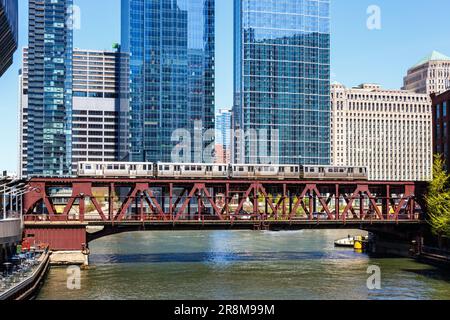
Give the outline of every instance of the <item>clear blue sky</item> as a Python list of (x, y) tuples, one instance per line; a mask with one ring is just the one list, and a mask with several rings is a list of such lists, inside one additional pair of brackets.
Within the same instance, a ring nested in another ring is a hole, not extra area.
[[(412, 1), (408, 0), (331, 0), (332, 28), (332, 79), (351, 87), (363, 82), (376, 82), (388, 88), (399, 88), (402, 84), (402, 78), (407, 69), (434, 49), (450, 55), (450, 31), (448, 13), (450, 9), (450, 1), (444, 0)], [(81, 9), (82, 16), (81, 29), (75, 32), (75, 47), (89, 49), (110, 49), (113, 42), (120, 42), (120, 0), (74, 0)], [(18, 85), (17, 74), (20, 67), (21, 51), (17, 51), (13, 67), (0, 79), (0, 125), (2, 137), (0, 141), (0, 169), (16, 171), (17, 166), (18, 116)], [(233, 0), (216, 0), (216, 108), (224, 108), (232, 106), (233, 80), (232, 76), (233, 56)], [(369, 31), (366, 26), (368, 5), (377, 4), (381, 9), (382, 29)], [(27, 0), (19, 0), (20, 8), (20, 48), (27, 45)]]

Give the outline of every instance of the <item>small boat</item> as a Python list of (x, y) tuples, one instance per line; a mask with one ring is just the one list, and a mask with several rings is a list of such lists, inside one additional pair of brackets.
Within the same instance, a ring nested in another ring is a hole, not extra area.
[(353, 248), (355, 242), (354, 237), (348, 237), (343, 239), (337, 240), (334, 243), (336, 248), (337, 247), (344, 247)]
[(354, 248), (355, 246), (355, 240), (362, 241), (367, 241), (368, 239), (368, 237), (364, 236), (357, 236), (355, 237), (348, 237), (343, 239), (337, 240), (334, 243), (336, 247), (341, 247)]

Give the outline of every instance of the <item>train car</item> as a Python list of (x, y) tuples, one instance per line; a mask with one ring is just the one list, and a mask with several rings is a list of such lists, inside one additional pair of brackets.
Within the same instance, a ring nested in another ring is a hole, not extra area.
[(296, 165), (255, 165), (254, 177), (258, 179), (276, 179), (280, 180), (289, 179), (299, 179), (300, 167)]
[(306, 165), (301, 167), (301, 178), (304, 179), (332, 180), (368, 180), (368, 173), (367, 168), (363, 167), (350, 167), (328, 166), (320, 166)]
[(279, 180), (288, 179), (299, 179), (300, 170), (300, 166), (296, 165), (272, 165), (250, 164), (234, 164), (230, 166), (231, 168), (230, 177), (233, 178), (265, 179), (275, 179)]
[(116, 177), (125, 178), (154, 178), (154, 164), (150, 163), (132, 163), (110, 162), (79, 162), (78, 165), (78, 176), (83, 177), (99, 177), (112, 178)]
[(179, 179), (263, 179), (290, 180), (300, 179), (309, 180), (368, 180), (368, 172), (366, 167), (349, 167), (319, 166), (307, 165), (303, 166), (293, 165), (269, 165), (247, 164), (198, 164), (176, 163), (144, 163), (100, 162), (80, 162), (78, 165), (78, 177), (129, 178), (156, 178)]
[(197, 178), (201, 179), (224, 178), (229, 178), (229, 172), (228, 165), (224, 164), (198, 164), (176, 163), (157, 163), (156, 168), (156, 176), (160, 178), (173, 178), (178, 179), (185, 178), (183, 179)]
[(255, 165), (249, 164), (232, 164), (230, 167), (230, 178), (247, 178), (254, 179), (255, 177)]

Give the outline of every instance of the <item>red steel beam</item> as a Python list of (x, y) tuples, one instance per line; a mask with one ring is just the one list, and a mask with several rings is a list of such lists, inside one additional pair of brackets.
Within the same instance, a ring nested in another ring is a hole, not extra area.
[[(141, 202), (136, 202), (136, 212), (141, 220), (146, 220), (144, 202), (147, 202), (153, 216), (157, 215), (158, 219), (165, 220), (169, 219), (175, 221), (180, 220), (192, 199), (196, 198), (199, 205), (203, 208), (206, 203), (210, 204), (215, 215), (221, 220), (229, 219), (230, 202), (236, 194), (240, 194), (240, 201), (230, 219), (235, 219), (240, 213), (248, 199), (252, 200), (254, 216), (264, 220), (268, 212), (260, 211), (258, 197), (263, 197), (266, 209), (270, 208), (276, 220), (296, 217), (297, 210), (301, 206), (310, 219), (314, 218), (314, 202), (317, 198), (322, 208), (317, 212), (325, 212), (328, 220), (342, 220), (344, 224), (350, 211), (355, 219), (365, 219), (368, 214), (361, 201), (361, 205), (358, 216), (352, 203), (357, 199), (368, 200), (377, 220), (390, 219), (390, 207), (394, 209), (394, 218), (398, 221), (401, 210), (405, 208), (409, 219), (414, 219), (415, 205), (415, 193), (423, 183), (405, 182), (340, 181), (296, 181), (264, 180), (260, 181), (250, 180), (167, 180), (145, 179), (99, 179), (77, 178), (66, 179), (50, 178), (34, 178), (28, 183), (35, 190), (25, 195), (24, 204), (24, 214), (31, 214), (42, 200), (51, 220), (63, 218), (68, 219), (68, 215), (76, 200), (79, 199), (79, 220), (83, 221), (85, 217), (85, 198), (89, 198), (97, 211), (102, 221), (122, 221), (134, 200)], [(49, 187), (72, 186), (72, 195), (65, 208), (62, 216), (58, 216), (50, 198), (45, 192)], [(92, 191), (93, 185), (107, 187), (109, 191), (108, 202), (109, 210), (106, 216)], [(115, 211), (114, 204), (114, 194), (116, 186), (127, 186), (131, 188), (121, 207)], [(167, 213), (157, 200), (151, 188), (161, 187), (163, 191), (162, 197), (169, 197), (169, 212)], [(385, 190), (386, 212), (380, 210), (377, 202), (384, 200), (379, 191), (375, 194), (370, 191), (374, 187)], [(223, 207), (216, 204), (215, 199), (218, 190), (225, 191)], [(275, 203), (267, 191), (266, 185), (275, 189), (280, 199)], [(340, 200), (342, 196), (347, 203), (344, 212), (340, 212)], [(395, 203), (394, 195), (391, 191), (402, 195), (398, 203)], [(174, 188), (182, 188), (183, 192), (178, 196), (174, 195)], [(335, 214), (332, 213), (330, 205), (334, 196)], [(289, 214), (286, 210), (286, 199), (290, 199)], [(305, 202), (305, 197), (309, 197), (309, 208)], [(214, 197), (208, 190), (214, 190)], [(352, 190), (349, 196), (345, 195)], [(183, 200), (187, 192), (187, 198)]]

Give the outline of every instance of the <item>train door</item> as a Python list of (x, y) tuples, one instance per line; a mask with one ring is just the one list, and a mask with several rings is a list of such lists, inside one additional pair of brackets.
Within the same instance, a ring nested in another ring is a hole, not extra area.
[(207, 165), (205, 169), (205, 177), (210, 178), (214, 177), (213, 176), (213, 166), (209, 165)]
[(96, 166), (95, 164), (96, 170), (96, 176), (104, 176), (104, 174), (103, 165), (101, 164), (97, 164)]
[(130, 178), (136, 178), (137, 176), (137, 165), (135, 164), (130, 164), (129, 167), (129, 174)]

